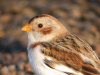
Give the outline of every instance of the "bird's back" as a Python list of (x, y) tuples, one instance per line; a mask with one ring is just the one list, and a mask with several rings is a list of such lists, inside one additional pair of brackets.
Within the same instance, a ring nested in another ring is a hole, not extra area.
[[(61, 63), (67, 66), (69, 66), (85, 74), (86, 75), (95, 75), (95, 74), (99, 75), (100, 73), (100, 61), (96, 54), (95, 53), (89, 45), (89, 44), (85, 42), (76, 36), (69, 34), (71, 35), (66, 35), (62, 37), (55, 40), (54, 38), (54, 40), (50, 42), (42, 43), (42, 45), (46, 48), (41, 51), (45, 54), (45, 55), (53, 57), (59, 61), (61, 61)], [(51, 65), (47, 63), (50, 67)]]

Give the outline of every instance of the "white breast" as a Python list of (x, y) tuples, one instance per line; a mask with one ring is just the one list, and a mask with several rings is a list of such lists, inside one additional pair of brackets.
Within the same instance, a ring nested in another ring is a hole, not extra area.
[(32, 66), (32, 68), (36, 75), (67, 75), (67, 74), (62, 73), (54, 69), (52, 69), (45, 65), (43, 61), (44, 57), (41, 52), (40, 50), (41, 48), (42, 47), (38, 46), (36, 48), (28, 50), (28, 53), (29, 61)]

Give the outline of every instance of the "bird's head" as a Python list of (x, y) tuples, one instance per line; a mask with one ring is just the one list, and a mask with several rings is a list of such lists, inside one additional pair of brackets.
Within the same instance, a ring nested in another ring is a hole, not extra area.
[(28, 34), (28, 38), (29, 42), (28, 40), (29, 43), (38, 42), (47, 42), (52, 40), (56, 37), (60, 36), (67, 31), (63, 25), (55, 18), (49, 15), (39, 15), (41, 16), (37, 16), (33, 17), (27, 24), (26, 23), (22, 29), (22, 31), (29, 33)]

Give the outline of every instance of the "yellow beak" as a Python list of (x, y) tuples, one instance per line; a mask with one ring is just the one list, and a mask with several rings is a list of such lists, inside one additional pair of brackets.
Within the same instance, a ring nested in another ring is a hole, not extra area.
[(32, 29), (31, 25), (27, 24), (25, 24), (22, 28), (23, 33), (24, 32), (28, 32), (32, 30)]

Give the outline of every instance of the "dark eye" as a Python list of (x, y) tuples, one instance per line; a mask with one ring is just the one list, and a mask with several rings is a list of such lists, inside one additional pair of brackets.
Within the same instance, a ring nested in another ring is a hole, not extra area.
[(43, 24), (39, 23), (41, 24), (38, 24), (38, 27), (41, 28), (43, 27)]

